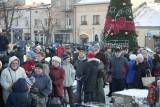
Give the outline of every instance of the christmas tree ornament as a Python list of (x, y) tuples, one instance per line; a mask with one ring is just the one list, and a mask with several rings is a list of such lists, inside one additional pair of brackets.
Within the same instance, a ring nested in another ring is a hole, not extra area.
[(128, 32), (125, 32), (125, 36), (129, 35), (128, 34)]
[(121, 5), (125, 7), (126, 5), (126, 3), (124, 3)]
[(111, 36), (115, 35), (113, 34), (115, 33), (110, 33)]
[(132, 19), (132, 16), (129, 16), (129, 19)]

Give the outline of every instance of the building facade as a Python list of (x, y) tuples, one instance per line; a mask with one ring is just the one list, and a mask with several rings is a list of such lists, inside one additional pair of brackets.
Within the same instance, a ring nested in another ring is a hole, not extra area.
[(75, 15), (74, 8), (74, 4), (75, 4), (80, 0), (51, 0), (52, 8), (54, 9), (56, 8), (58, 13), (57, 20), (57, 24), (56, 22), (55, 28), (53, 32), (53, 42), (74, 43), (74, 22), (75, 24), (74, 17), (74, 13)]

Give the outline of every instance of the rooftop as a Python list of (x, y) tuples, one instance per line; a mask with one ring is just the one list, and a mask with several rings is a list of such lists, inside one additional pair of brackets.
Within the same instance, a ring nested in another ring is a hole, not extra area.
[(83, 0), (79, 1), (76, 5), (90, 5), (97, 4), (110, 3), (110, 0)]

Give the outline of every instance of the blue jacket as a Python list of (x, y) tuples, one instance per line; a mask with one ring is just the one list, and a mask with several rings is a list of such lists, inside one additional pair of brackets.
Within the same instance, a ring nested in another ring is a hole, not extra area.
[(134, 71), (132, 67), (135, 62), (135, 60), (131, 60), (128, 64), (129, 66), (126, 76), (126, 83), (133, 83), (133, 82), (135, 75), (135, 69)]
[(20, 78), (17, 80), (18, 81), (14, 83), (12, 87), (12, 91), (13, 91), (9, 96), (7, 101), (5, 107), (13, 107), (11, 106), (16, 107), (31, 107), (31, 100), (29, 96), (27, 90), (28, 92), (28, 87), (25, 79), (24, 78)]

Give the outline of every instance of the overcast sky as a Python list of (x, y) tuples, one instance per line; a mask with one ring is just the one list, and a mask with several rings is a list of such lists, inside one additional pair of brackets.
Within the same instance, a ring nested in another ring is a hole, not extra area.
[(31, 0), (34, 2), (42, 2), (47, 3), (51, 3), (51, 0)]

